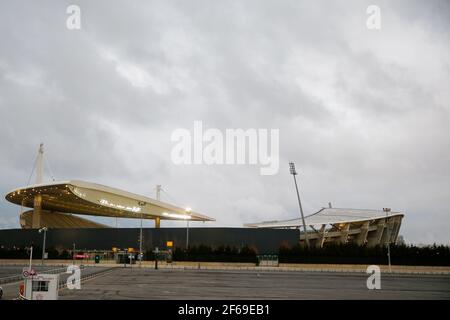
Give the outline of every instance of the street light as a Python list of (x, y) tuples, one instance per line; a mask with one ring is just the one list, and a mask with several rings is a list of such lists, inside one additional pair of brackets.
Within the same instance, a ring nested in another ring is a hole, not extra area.
[(299, 205), (301, 216), (303, 227), (305, 235), (305, 242), (307, 247), (309, 247), (309, 243), (306, 226), (300, 197), (297, 183), (296, 178), (297, 173), (295, 168), (295, 164), (292, 162), (289, 163), (290, 170), (290, 174), (292, 174), (294, 179), (297, 195)]
[(139, 266), (141, 269), (142, 263), (143, 254), (142, 251), (143, 233), (143, 214), (141, 210), (140, 225), (140, 238), (139, 243), (140, 241), (139, 259)]
[(389, 228), (388, 217), (389, 212), (391, 212), (391, 208), (383, 208), (383, 210), (386, 214), (386, 229), (388, 237), (387, 238), (387, 244), (388, 254), (387, 252), (388, 260), (389, 271), (391, 274), (391, 265), (390, 248), (390, 236), (391, 236)]
[[(187, 223), (186, 238), (186, 250), (190, 249), (189, 248), (189, 219), (187, 219)], [(188, 206), (185, 210), (187, 214), (191, 214), (189, 213), (193, 210), (189, 207)]]
[(41, 263), (43, 266), (44, 262), (45, 254), (46, 238), (46, 233), (48, 229), (47, 227), (42, 227), (44, 228), (39, 229), (39, 233), (44, 233), (43, 238), (43, 243), (42, 254)]
[(33, 245), (32, 244), (30, 248), (30, 252), (29, 267), (29, 271), (31, 271), (32, 267), (33, 250)]
[(76, 249), (75, 243), (73, 243), (72, 258), (72, 265), (76, 264), (75, 263), (74, 258), (75, 260), (75, 247)]
[[(29, 269), (28, 267), (29, 274), (30, 272), (31, 274), (32, 267), (33, 251), (33, 245), (31, 245), (30, 250)], [(27, 282), (28, 281), (25, 281), (25, 286), (24, 291), (26, 294), (27, 290), (27, 286), (26, 288)], [(31, 293), (33, 292), (33, 288), (31, 286)], [(31, 280), (33, 279), (32, 277), (34, 276), (31, 276)], [(31, 295), (31, 300), (32, 298), (32, 293)]]

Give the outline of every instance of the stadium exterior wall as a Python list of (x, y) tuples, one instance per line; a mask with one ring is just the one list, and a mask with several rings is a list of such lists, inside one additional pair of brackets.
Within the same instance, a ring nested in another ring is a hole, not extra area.
[[(299, 243), (299, 230), (236, 228), (189, 228), (189, 246), (204, 245), (214, 247), (223, 246), (240, 247), (247, 246), (255, 248), (258, 253), (276, 253), (281, 246), (293, 247)], [(51, 229), (47, 231), (46, 248), (72, 249), (74, 242), (78, 250), (110, 250), (114, 247), (121, 248), (139, 248), (139, 228), (102, 228), (98, 229)], [(143, 250), (152, 250), (156, 247), (165, 248), (167, 241), (174, 241), (174, 247), (185, 248), (187, 228), (143, 228)], [(0, 231), (0, 245), (8, 248), (34, 245), (41, 246), (43, 237), (37, 230), (29, 229), (6, 229)]]

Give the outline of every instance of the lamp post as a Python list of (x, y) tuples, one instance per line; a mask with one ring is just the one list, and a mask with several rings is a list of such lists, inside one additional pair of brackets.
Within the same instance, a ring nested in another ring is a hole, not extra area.
[(75, 243), (73, 243), (72, 259), (72, 265), (76, 264), (75, 263), (74, 261), (75, 257)]
[(390, 233), (388, 219), (388, 215), (390, 211), (391, 213), (391, 208), (383, 208), (383, 210), (386, 214), (386, 231), (388, 235), (387, 240), (387, 244), (388, 254), (387, 252), (388, 260), (389, 271), (391, 274), (391, 264), (390, 247)]
[(45, 264), (44, 263), (45, 254), (46, 238), (46, 233), (48, 229), (47, 227), (42, 227), (44, 228), (39, 229), (39, 233), (42, 233), (43, 231), (43, 246), (42, 250), (41, 265)]
[(29, 265), (29, 269), (27, 270), (31, 271), (32, 267), (33, 251), (33, 245), (31, 245), (30, 250), (30, 254)]
[(143, 215), (141, 210), (140, 227), (140, 238), (139, 243), (140, 241), (139, 258), (139, 266), (141, 269), (142, 264), (142, 260), (143, 256), (142, 250), (143, 232)]
[(154, 252), (155, 262), (155, 270), (159, 269), (158, 268), (158, 261), (159, 249), (160, 248), (156, 247), (153, 252)]
[[(31, 274), (32, 267), (33, 251), (33, 245), (31, 245), (30, 250), (29, 268), (28, 270)], [(32, 284), (33, 276), (31, 276), (31, 295), (30, 299), (32, 300), (33, 292), (33, 288)], [(28, 281), (25, 281), (25, 285), (24, 292), (26, 296), (27, 289), (27, 285)]]
[(301, 216), (303, 227), (305, 235), (305, 242), (307, 247), (309, 247), (309, 243), (307, 231), (302, 206), (300, 197), (297, 183), (296, 178), (297, 173), (295, 168), (295, 164), (292, 162), (289, 163), (290, 170), (290, 174), (292, 174), (294, 179), (297, 195), (299, 205)]
[[(185, 219), (187, 220), (186, 239), (186, 250), (190, 249), (189, 248), (189, 219)], [(190, 207), (186, 208), (186, 213), (190, 215), (191, 210), (192, 211)]]

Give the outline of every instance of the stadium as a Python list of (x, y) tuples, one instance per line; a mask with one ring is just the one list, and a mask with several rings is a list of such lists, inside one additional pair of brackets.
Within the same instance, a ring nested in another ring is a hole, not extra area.
[[(378, 245), (389, 243), (395, 243), (397, 239), (404, 214), (400, 212), (390, 212), (390, 210), (370, 210), (352, 209), (332, 208), (330, 204), (329, 208), (324, 208), (313, 214), (305, 217), (305, 223), (309, 229), (306, 234), (300, 233), (300, 241), (304, 242), (306, 237), (316, 247), (323, 247), (325, 243), (335, 242), (344, 243), (354, 243), (358, 245), (366, 245), (372, 247)], [(257, 223), (247, 224), (244, 226), (254, 228), (299, 229), (302, 224), (301, 218), (282, 221), (272, 221)]]
[[(214, 218), (198, 213), (189, 208), (183, 208), (160, 200), (158, 192), (161, 186), (157, 186), (157, 199), (98, 184), (77, 180), (43, 183), (43, 147), (41, 143), (36, 161), (36, 184), (12, 190), (5, 195), (6, 200), (20, 206), (20, 225), (22, 229), (39, 229), (44, 227), (54, 230), (55, 240), (54, 246), (67, 247), (73, 242), (84, 243), (86, 249), (110, 248), (114, 245), (122, 247), (134, 247), (139, 237), (135, 228), (123, 228), (116, 232), (100, 231), (104, 229), (118, 229), (85, 218), (80, 216), (91, 216), (155, 220), (155, 231), (145, 230), (146, 237), (144, 245), (152, 246), (156, 243), (163, 243), (177, 239), (177, 245), (188, 247), (188, 221), (213, 222)], [(291, 246), (306, 243), (320, 249), (328, 243), (350, 243), (372, 247), (396, 242), (404, 215), (402, 212), (391, 212), (390, 209), (372, 210), (332, 208), (330, 203), (328, 208), (323, 208), (317, 212), (305, 217), (306, 233), (302, 228), (302, 219), (296, 219), (244, 224), (244, 228), (194, 228), (191, 232), (191, 244), (204, 244), (250, 246), (275, 252), (282, 244)], [(0, 237), (0, 244), (7, 245), (13, 238), (16, 245), (26, 245), (33, 237), (28, 233), (15, 230), (2, 230)], [(154, 232), (161, 227), (161, 220), (183, 221), (187, 223), (187, 228), (167, 228), (162, 232)], [(24, 208), (32, 209), (24, 212)], [(123, 241), (117, 242), (120, 237)]]

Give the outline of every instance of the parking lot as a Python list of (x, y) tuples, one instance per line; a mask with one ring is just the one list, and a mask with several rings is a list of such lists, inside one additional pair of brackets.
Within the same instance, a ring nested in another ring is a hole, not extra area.
[(297, 272), (276, 272), (205, 270), (157, 270), (146, 268), (116, 268), (113, 272), (88, 281), (82, 284), (81, 290), (69, 290), (65, 289), (60, 292), (60, 299), (450, 299), (450, 275), (394, 275), (384, 274), (381, 278), (381, 290), (368, 290), (366, 284), (368, 275), (361, 273)]

